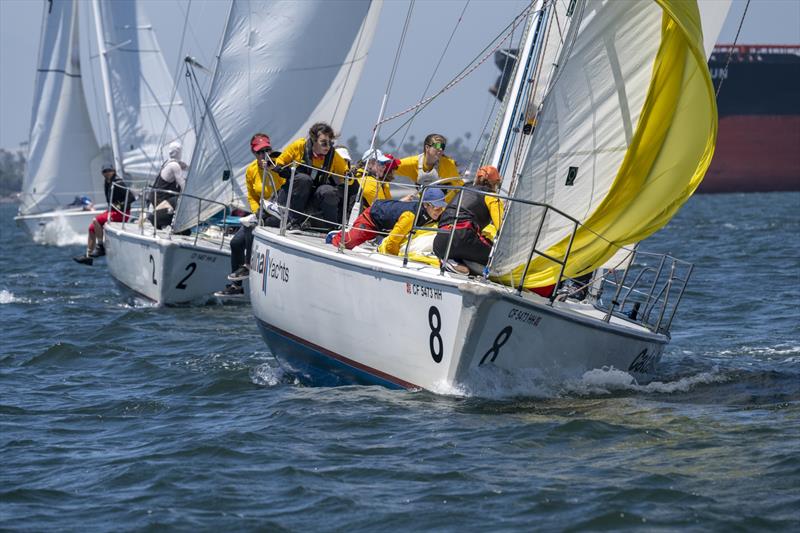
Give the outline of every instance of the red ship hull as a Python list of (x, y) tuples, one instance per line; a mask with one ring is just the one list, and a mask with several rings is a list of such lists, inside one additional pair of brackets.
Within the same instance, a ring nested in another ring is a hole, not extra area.
[(720, 117), (718, 140), (713, 160), (698, 191), (702, 193), (735, 192), (800, 191), (800, 115), (736, 115)]

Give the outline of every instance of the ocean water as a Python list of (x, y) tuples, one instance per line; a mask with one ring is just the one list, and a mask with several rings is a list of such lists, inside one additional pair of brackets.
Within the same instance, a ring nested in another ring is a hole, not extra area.
[(368, 530), (385, 529), (458, 531), (583, 530), (800, 530), (800, 194), (694, 196), (669, 226), (646, 242), (647, 249), (665, 251), (697, 264), (657, 378), (643, 385), (619, 370), (596, 370), (568, 383), (487, 383), (481, 395), (438, 395), (370, 387), (313, 388), (301, 386), (279, 366), (263, 344), (248, 306), (154, 307), (117, 289), (100, 261), (90, 269), (69, 260), (83, 248), (34, 246), (13, 224), (14, 204), (0, 206), (0, 529), (43, 530)]

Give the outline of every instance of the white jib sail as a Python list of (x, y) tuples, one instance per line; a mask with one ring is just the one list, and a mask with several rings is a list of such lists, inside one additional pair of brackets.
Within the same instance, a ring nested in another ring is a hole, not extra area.
[[(305, 136), (308, 128), (313, 122), (326, 121), (338, 131), (343, 122), (368, 54), (382, 2), (313, 0), (295, 1), (233, 0), (208, 100), (210, 112), (221, 136), (217, 139), (207, 115), (199, 128), (185, 193), (230, 205), (247, 206), (244, 171), (253, 158), (248, 142), (254, 133), (263, 132), (270, 136), (273, 147), (280, 149), (298, 137)], [(221, 204), (203, 202), (184, 196), (180, 200), (173, 224), (175, 231), (181, 231), (208, 217), (221, 209)], [(223, 170), (227, 168), (226, 152), (234, 173), (229, 181), (222, 181)]]
[(26, 171), (24, 178), (19, 212), (23, 215), (51, 211), (69, 204), (76, 195), (86, 195), (98, 203), (104, 200), (101, 174), (90, 168), (92, 160), (100, 153), (92, 127), (82, 87), (79, 52), (77, 0), (55, 0), (44, 4), (44, 18), (34, 96)]
[[(514, 195), (517, 198), (546, 203), (584, 221), (606, 196), (624, 157), (639, 118), (649, 87), (653, 63), (661, 41), (661, 8), (654, 2), (578, 2), (575, 8), (569, 34), (558, 63), (559, 69), (545, 100), (533, 137), (532, 146), (523, 165)], [(497, 243), (493, 266), (494, 272), (505, 273), (526, 262), (543, 213), (543, 209), (514, 204), (508, 210), (501, 239)], [(536, 249), (545, 250), (569, 234), (572, 229), (571, 221), (550, 213), (545, 221)], [(578, 174), (572, 183), (566, 184), (570, 166), (578, 167)]]
[(121, 152), (120, 156), (126, 177), (151, 180), (156, 175), (162, 162), (162, 147), (176, 140), (182, 142), (184, 154), (191, 155), (194, 144), (194, 134), (189, 118), (174, 84), (153, 30), (140, 2), (112, 0), (103, 0), (99, 3), (109, 72), (113, 109)]

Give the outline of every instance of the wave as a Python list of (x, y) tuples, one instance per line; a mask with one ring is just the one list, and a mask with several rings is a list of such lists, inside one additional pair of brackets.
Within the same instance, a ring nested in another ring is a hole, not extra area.
[(30, 300), (25, 298), (15, 296), (12, 292), (4, 289), (0, 291), (0, 304), (23, 303), (30, 303)]

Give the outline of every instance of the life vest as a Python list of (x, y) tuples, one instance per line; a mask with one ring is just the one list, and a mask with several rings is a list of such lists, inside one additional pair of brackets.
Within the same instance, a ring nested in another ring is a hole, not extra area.
[(489, 187), (481, 185), (468, 185), (460, 192), (463, 196), (458, 214), (457, 221), (455, 216), (459, 200), (458, 195), (448, 204), (439, 221), (439, 227), (447, 226), (466, 221), (473, 222), (480, 230), (492, 223), (491, 214), (485, 200), (485, 196), (475, 191), (488, 192), (493, 192)]
[[(369, 209), (369, 213), (370, 217), (378, 229), (386, 231), (391, 230), (395, 225), (403, 213), (408, 212), (416, 213), (418, 202), (413, 201), (385, 200), (381, 200), (375, 202)], [(430, 218), (424, 208), (421, 208), (419, 217), (417, 221), (416, 225), (423, 225), (429, 222)]]
[(304, 166), (300, 170), (308, 173), (314, 182), (316, 186), (322, 185), (330, 182), (335, 185), (335, 183), (331, 178), (330, 171), (334, 157), (335, 151), (332, 146), (325, 156), (322, 167), (318, 168), (313, 166), (313, 153), (312, 149), (313, 145), (312, 139), (308, 138), (305, 143), (303, 158), (301, 162)]
[[(155, 180), (151, 187), (156, 190), (154, 205), (158, 206), (161, 202), (165, 200), (175, 208), (177, 201), (177, 194), (182, 192), (176, 180), (170, 181), (169, 182), (164, 179), (161, 174), (166, 165), (173, 161), (178, 162), (177, 160), (169, 159), (163, 163)], [(153, 197), (151, 196), (148, 201)]]
[(424, 153), (418, 156), (417, 175), (417, 184), (420, 186), (427, 185), (440, 179), (439, 176), (438, 170), (440, 158), (430, 171), (424, 171), (424, 160), (425, 158)]

